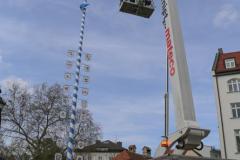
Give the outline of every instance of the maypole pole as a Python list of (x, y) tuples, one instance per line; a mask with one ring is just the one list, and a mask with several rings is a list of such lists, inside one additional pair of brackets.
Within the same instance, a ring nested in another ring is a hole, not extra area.
[(75, 129), (76, 111), (79, 87), (80, 75), (81, 57), (83, 53), (83, 48), (82, 50), (83, 45), (84, 29), (85, 27), (86, 11), (88, 4), (87, 0), (83, 0), (85, 1), (80, 5), (80, 9), (82, 12), (82, 16), (80, 34), (80, 39), (79, 44), (78, 53), (76, 61), (76, 66), (75, 79), (75, 83), (73, 88), (72, 103), (70, 115), (70, 123), (69, 134), (67, 150), (67, 160), (73, 160), (73, 151), (75, 143), (75, 138), (74, 140), (75, 134)]

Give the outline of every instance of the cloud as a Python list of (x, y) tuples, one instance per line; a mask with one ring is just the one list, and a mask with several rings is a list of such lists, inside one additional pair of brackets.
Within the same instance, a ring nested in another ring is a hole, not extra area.
[(0, 67), (1, 65), (0, 70), (1, 72), (5, 70), (10, 69), (8, 68), (12, 65), (10, 63), (5, 61), (4, 59), (4, 55), (5, 51), (4, 53), (3, 51), (0, 47)]
[(108, 76), (125, 78), (139, 80), (156, 79), (160, 77), (159, 72), (160, 68), (164, 68), (164, 64), (165, 58), (160, 55), (164, 53), (163, 45), (153, 44), (150, 42), (155, 38), (150, 37), (149, 39), (145, 39), (146, 35), (142, 35), (140, 36), (142, 40), (140, 41), (131, 37), (122, 37), (110, 35), (106, 35), (100, 32), (101, 33), (88, 33), (89, 40), (86, 44), (86, 48), (91, 49), (91, 51), (94, 55), (94, 62), (92, 66), (94, 70), (100, 74), (108, 75)]
[(8, 89), (6, 88), (11, 88), (13, 84), (17, 84), (22, 88), (26, 89), (26, 87), (29, 91), (30, 93), (32, 89), (30, 87), (30, 83), (27, 81), (22, 79), (15, 76), (11, 76), (7, 78), (0, 81), (1, 88), (3, 88), (3, 90)]
[(0, 56), (0, 64), (4, 63), (3, 62), (3, 59), (1, 55)]
[(134, 143), (138, 145), (149, 144), (151, 140), (153, 140), (157, 131), (160, 136), (163, 123), (160, 119), (163, 119), (162, 104), (163, 104), (162, 99), (158, 96), (151, 95), (143, 97), (145, 98), (138, 97), (116, 96), (118, 97), (112, 96), (108, 96), (109, 100), (107, 102), (101, 103), (98, 102), (90, 107), (90, 110), (93, 111), (96, 121), (101, 123), (104, 134), (104, 139), (113, 139), (111, 138), (116, 137), (125, 143), (129, 144)]
[(54, 45), (54, 47), (64, 46), (64, 48), (71, 46), (72, 39), (68, 36), (60, 35), (56, 33), (59, 31), (53, 32), (52, 32), (51, 28), (44, 28), (41, 24), (37, 25), (33, 23), (29, 23), (28, 21), (25, 21), (17, 19), (11, 17), (11, 18), (0, 17), (0, 21), (2, 25), (0, 27), (0, 38), (2, 42), (5, 42), (12, 45), (24, 47), (30, 46), (33, 48), (37, 48), (35, 47), (42, 46), (42, 48), (52, 49)]
[[(161, 97), (152, 95), (151, 97), (149, 96), (145, 96), (144, 98), (138, 97), (134, 97), (130, 98), (122, 96), (121, 97), (117, 96), (109, 97), (109, 100), (104, 102), (105, 103), (100, 103), (94, 104), (92, 108), (95, 113), (100, 116), (107, 118), (107, 117), (111, 118), (115, 118), (114, 119), (115, 122), (111, 121), (105, 122), (108, 124), (119, 124), (119, 125), (123, 124), (130, 127), (125, 130), (132, 130), (144, 129), (145, 126), (143, 127), (135, 125), (134, 129), (132, 125), (136, 119), (139, 123), (138, 118), (142, 121), (144, 120), (140, 119), (144, 116), (145, 118), (149, 118), (157, 116), (162, 116), (163, 114), (161, 106), (161, 104), (163, 104)], [(143, 126), (146, 123), (142, 123)], [(118, 110), (118, 112), (115, 111)], [(147, 126), (150, 127), (152, 126)]]
[(18, 7), (25, 8), (25, 10), (27, 5), (28, 7), (31, 2), (31, 0), (6, 0), (4, 4), (10, 7)]
[[(158, 45), (158, 40), (156, 43), (152, 37), (153, 32), (150, 27), (146, 27), (150, 31), (146, 33), (136, 26), (141, 26), (140, 21), (132, 21), (121, 14), (119, 14), (116, 8), (108, 7), (103, 4), (106, 4), (97, 2), (101, 5), (94, 4), (97, 9), (94, 9), (93, 13), (89, 14), (88, 23), (92, 19), (100, 19), (106, 22), (108, 30), (114, 30), (110, 33), (106, 34), (101, 26), (103, 23), (99, 22), (100, 27), (91, 29), (92, 24), (86, 27), (93, 32), (87, 32), (84, 48), (90, 49), (96, 58), (92, 66), (95, 71), (100, 75), (104, 74), (104, 75), (113, 77), (142, 80), (151, 80), (160, 78), (159, 71), (163, 66), (165, 58), (161, 58), (160, 55), (162, 52), (163, 45)], [(42, 23), (46, 23), (41, 18), (39, 22), (32, 20), (0, 16), (0, 21), (2, 25), (0, 27), (0, 40), (8, 46), (10, 53), (17, 55), (19, 50), (15, 51), (14, 48), (26, 48), (28, 49), (20, 54), (25, 55), (31, 53), (30, 57), (34, 57), (35, 55), (44, 54), (48, 56), (63, 53), (63, 49), (66, 50), (77, 44), (79, 36), (75, 34), (79, 32), (79, 31), (77, 22), (76, 25), (76, 31), (72, 32), (71, 30), (64, 27), (57, 27), (50, 23), (46, 26)], [(55, 2), (57, 5), (68, 9), (72, 7), (67, 2), (63, 1)], [(122, 34), (120, 35), (114, 31), (120, 29), (127, 33), (131, 32), (131, 36)], [(119, 19), (109, 18), (110, 17), (116, 17), (116, 13)], [(110, 24), (108, 19), (112, 19)], [(38, 14), (35, 10), (33, 13)]]
[(237, 8), (231, 4), (226, 4), (222, 6), (220, 10), (216, 15), (214, 19), (214, 21), (213, 21), (215, 26), (221, 28), (225, 28), (233, 24), (235, 24), (239, 22), (240, 18), (240, 13), (238, 8)]

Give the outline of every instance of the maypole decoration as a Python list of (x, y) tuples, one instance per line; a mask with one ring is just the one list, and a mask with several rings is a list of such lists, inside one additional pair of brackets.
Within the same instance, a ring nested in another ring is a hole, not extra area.
[(67, 160), (73, 160), (73, 150), (75, 143), (74, 137), (75, 135), (75, 126), (76, 114), (76, 110), (78, 94), (80, 77), (80, 76), (81, 56), (83, 51), (82, 47), (83, 45), (83, 40), (85, 24), (86, 13), (86, 9), (89, 4), (88, 5), (87, 0), (83, 0), (85, 1), (80, 5), (80, 8), (82, 12), (81, 29), (80, 34), (80, 38), (78, 52), (76, 63), (75, 83), (73, 89), (72, 105), (71, 109), (69, 134), (68, 144), (67, 151)]

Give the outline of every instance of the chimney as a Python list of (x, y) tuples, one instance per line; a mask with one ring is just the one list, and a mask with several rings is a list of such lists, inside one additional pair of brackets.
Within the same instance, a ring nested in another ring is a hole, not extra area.
[(144, 146), (142, 150), (143, 151), (143, 155), (149, 157), (151, 157), (151, 148), (146, 146)]
[(218, 53), (223, 54), (223, 49), (222, 48), (218, 48)]
[(117, 142), (117, 145), (120, 147), (122, 147), (122, 142), (118, 141), (120, 142)]
[(128, 148), (129, 151), (133, 153), (136, 153), (136, 145), (130, 145)]

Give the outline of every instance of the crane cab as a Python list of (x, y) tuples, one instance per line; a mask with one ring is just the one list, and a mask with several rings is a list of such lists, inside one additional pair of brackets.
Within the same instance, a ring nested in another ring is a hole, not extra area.
[(146, 18), (150, 18), (150, 17), (154, 11), (154, 5), (153, 0), (120, 0), (120, 11), (122, 12), (131, 14), (139, 16)]

